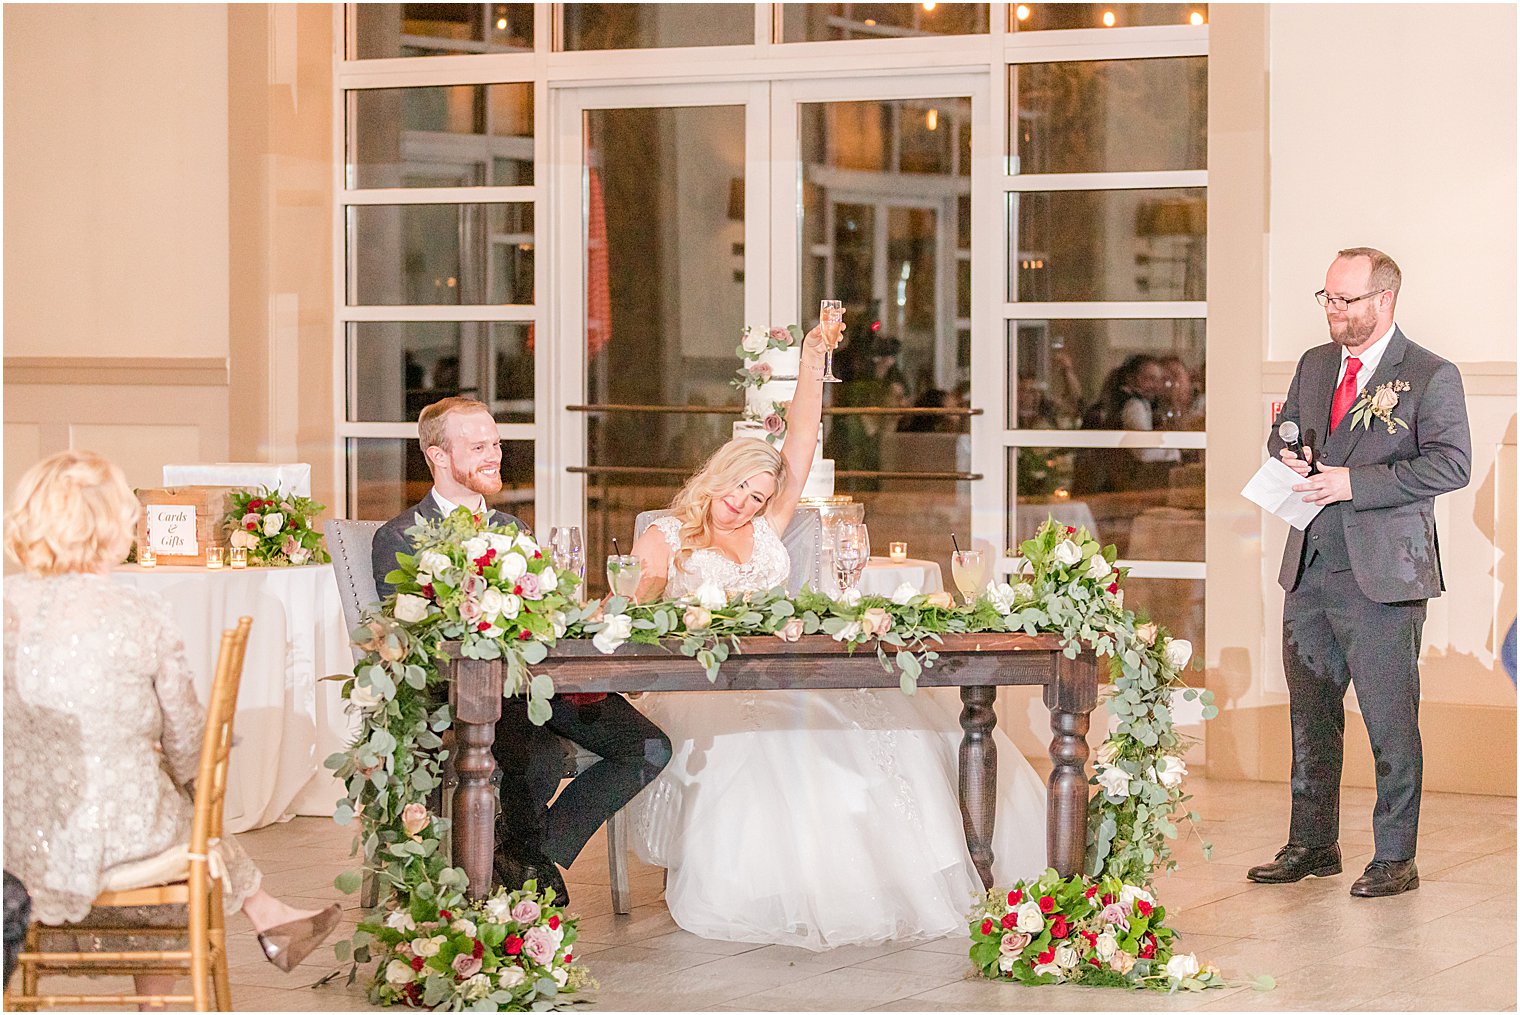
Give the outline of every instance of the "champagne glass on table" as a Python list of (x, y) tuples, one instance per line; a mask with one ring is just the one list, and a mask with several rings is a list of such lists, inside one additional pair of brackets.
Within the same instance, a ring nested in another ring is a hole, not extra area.
[(820, 303), (820, 327), (827, 346), (825, 357), (825, 370), (822, 378), (824, 382), (836, 383), (842, 380), (833, 374), (832, 367), (833, 352), (841, 337), (844, 309), (842, 301), (826, 299)]
[(585, 593), (586, 562), (579, 526), (557, 526), (550, 529), (550, 538), (551, 560), (558, 571), (575, 575), (579, 582), (577, 596), (584, 603)]
[(974, 604), (976, 597), (985, 586), (988, 578), (988, 563), (984, 551), (972, 549), (954, 551), (951, 560), (953, 581), (962, 594), (968, 606)]
[(869, 560), (870, 553), (869, 534), (864, 522), (840, 521), (833, 528), (833, 553), (834, 575), (841, 592), (854, 588)]

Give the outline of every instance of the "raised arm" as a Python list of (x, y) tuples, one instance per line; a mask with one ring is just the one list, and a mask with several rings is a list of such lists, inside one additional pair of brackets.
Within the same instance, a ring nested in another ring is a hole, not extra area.
[(777, 533), (783, 532), (789, 523), (806, 484), (814, 457), (821, 426), (824, 356), (828, 345), (820, 327), (814, 327), (804, 339), (797, 387), (787, 414), (787, 428), (780, 452), (788, 467), (788, 480), (784, 488), (777, 491), (766, 512), (767, 519)]

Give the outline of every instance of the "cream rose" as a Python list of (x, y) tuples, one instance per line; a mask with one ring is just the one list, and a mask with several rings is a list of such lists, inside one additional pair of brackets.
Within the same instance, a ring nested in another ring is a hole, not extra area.
[(264, 516), (262, 525), (265, 536), (274, 536), (284, 529), (285, 517), (283, 513), (275, 512)]
[(478, 929), (474, 922), (466, 918), (460, 918), (453, 921), (450, 925), (451, 929), (472, 938), (477, 937)]
[(552, 624), (553, 637), (557, 640), (563, 637), (568, 629), (568, 625), (566, 615), (561, 611), (554, 611), (550, 616), (551, 626)]
[(746, 326), (741, 336), (741, 346), (745, 352), (753, 356), (761, 354), (768, 348), (770, 337), (767, 331)]
[(919, 590), (909, 582), (904, 581), (892, 592), (891, 601), (897, 605), (907, 605), (913, 598), (919, 594)]
[(1019, 582), (1014, 588), (1014, 592), (1015, 602), (1024, 602), (1031, 601), (1034, 597), (1034, 589), (1032, 584), (1028, 582)]
[(1158, 626), (1154, 623), (1146, 623), (1137, 626), (1135, 630), (1135, 636), (1138, 641), (1147, 646), (1153, 646), (1158, 635)]
[(399, 959), (390, 961), (386, 968), (385, 977), (387, 982), (393, 986), (400, 987), (412, 981), (414, 972), (410, 964)]
[(1124, 950), (1117, 950), (1109, 961), (1109, 965), (1112, 970), (1121, 974), (1126, 974), (1132, 970), (1135, 964), (1136, 960), (1134, 955)]
[(695, 592), (695, 597), (699, 605), (708, 610), (724, 609), (728, 604), (728, 597), (721, 587), (717, 583), (708, 581), (702, 584)]
[(479, 535), (471, 538), (464, 542), (463, 547), (466, 558), (473, 562), (484, 556), (491, 547), (490, 542), (485, 535)]
[(555, 967), (551, 972), (551, 976), (559, 987), (563, 988), (568, 981), (568, 972), (562, 967)]
[(403, 827), (410, 836), (415, 836), (428, 827), (432, 820), (425, 805), (415, 802), (406, 805), (401, 814), (401, 819)]
[(1095, 947), (1099, 958), (1106, 962), (1111, 959), (1118, 949), (1118, 944), (1116, 936), (1110, 930), (1106, 930), (1096, 938)]
[(1121, 889), (1119, 903), (1127, 913), (1133, 911), (1135, 901), (1143, 901), (1151, 905), (1155, 905), (1155, 897), (1144, 889), (1131, 885), (1124, 885)]
[(1062, 565), (1069, 566), (1076, 564), (1081, 560), (1082, 554), (1079, 545), (1069, 539), (1064, 539), (1054, 547), (1052, 554), (1055, 560)]
[(519, 986), (526, 980), (526, 974), (520, 966), (513, 964), (502, 969), (499, 974), (499, 983), (504, 988), (510, 989)]
[(480, 598), (479, 603), (482, 615), (486, 617), (494, 617), (500, 615), (503, 609), (506, 596), (502, 591), (496, 588), (487, 588)]
[(384, 699), (376, 693), (372, 687), (361, 686), (356, 683), (350, 691), (349, 698), (350, 703), (363, 710), (372, 710), (384, 704)]
[(683, 624), (689, 631), (699, 631), (704, 630), (710, 626), (712, 619), (710, 610), (702, 606), (694, 605), (686, 608), (683, 617)]
[(1033, 899), (1029, 899), (1016, 908), (1017, 925), (1020, 932), (1032, 935), (1038, 935), (1044, 927), (1044, 915), (1041, 911), (1037, 901)]
[(229, 542), (231, 546), (252, 549), (258, 545), (258, 538), (253, 533), (243, 529), (237, 529), (232, 532), (229, 538)]
[(531, 557), (540, 552), (540, 547), (532, 537), (525, 532), (518, 534), (513, 541), (518, 550), (522, 552), (525, 557)]
[(632, 618), (625, 613), (607, 618), (603, 629), (593, 637), (593, 643), (598, 650), (605, 654), (611, 654), (631, 636), (632, 628)]
[(1056, 948), (1054, 957), (1056, 965), (1065, 970), (1073, 969), (1081, 959), (1076, 949), (1070, 945), (1061, 945)]
[(489, 532), (483, 534), (483, 538), (487, 541), (489, 547), (497, 551), (498, 555), (504, 554), (513, 548), (513, 539), (502, 533)]
[(1390, 411), (1397, 406), (1400, 399), (1391, 386), (1381, 388), (1374, 393), (1371, 404), (1373, 408), (1381, 412)]
[(1157, 778), (1162, 785), (1169, 788), (1175, 787), (1180, 784), (1187, 771), (1184, 763), (1180, 758), (1173, 756), (1166, 756), (1157, 767)]
[(862, 593), (858, 587), (850, 587), (842, 590), (836, 598), (836, 601), (851, 606), (858, 605), (862, 598)]
[(400, 909), (391, 912), (385, 919), (385, 925), (390, 928), (402, 931), (410, 931), (415, 929), (415, 923), (408, 910)]
[(998, 967), (1001, 972), (1006, 973), (1010, 973), (1014, 968), (1018, 960), (1018, 954), (1004, 952), (999, 955), (998, 962)]
[(446, 942), (446, 937), (442, 935), (436, 935), (431, 937), (419, 938), (413, 941), (413, 951), (420, 957), (427, 958), (437, 954), (442, 944)]
[(863, 612), (860, 623), (862, 632), (868, 637), (875, 637), (885, 633), (892, 628), (892, 619), (885, 609), (878, 607), (872, 607)]
[(500, 923), (506, 923), (511, 917), (511, 907), (506, 896), (498, 895), (486, 901), (484, 907), (491, 920)]
[(844, 625), (841, 629), (832, 636), (835, 641), (846, 642), (857, 638), (862, 633), (862, 626), (860, 622), (856, 621), (850, 621)]
[(1173, 668), (1180, 671), (1188, 664), (1192, 655), (1192, 646), (1190, 641), (1183, 639), (1169, 639), (1165, 647), (1165, 654), (1166, 662)]
[(953, 609), (955, 604), (953, 597), (948, 591), (940, 591), (931, 593), (926, 596), (926, 605), (932, 606), (943, 609)]
[(452, 562), (448, 556), (435, 550), (428, 550), (420, 554), (417, 559), (417, 565), (420, 570), (429, 572), (435, 575), (441, 574), (453, 566)]
[(1101, 766), (1112, 766), (1119, 753), (1118, 743), (1113, 739), (1103, 741), (1098, 750), (1095, 759), (1096, 763)]
[(800, 618), (792, 617), (785, 622), (775, 633), (782, 640), (786, 642), (797, 642), (804, 633), (804, 623)]
[(553, 593), (559, 588), (559, 576), (553, 567), (546, 567), (538, 576), (540, 592), (545, 595)]
[(428, 616), (429, 603), (425, 597), (408, 594), (399, 594), (396, 599), (393, 613), (396, 619), (404, 623), (418, 623)]
[(1129, 773), (1116, 766), (1111, 766), (1103, 769), (1097, 776), (1097, 780), (1100, 786), (1113, 798), (1127, 798), (1130, 794), (1129, 784), (1132, 778)]
[(1200, 966), (1194, 954), (1176, 954), (1168, 961), (1165, 968), (1168, 976), (1180, 981), (1193, 976), (1199, 972)]

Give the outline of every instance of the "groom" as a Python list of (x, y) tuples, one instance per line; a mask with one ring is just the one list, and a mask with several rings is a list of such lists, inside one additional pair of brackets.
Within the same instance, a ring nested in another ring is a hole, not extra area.
[(1418, 659), (1427, 601), (1444, 591), (1433, 511), (1434, 497), (1467, 486), (1470, 470), (1470, 437), (1461, 375), (1453, 364), (1409, 340), (1393, 321), (1402, 275), (1391, 257), (1370, 247), (1340, 250), (1316, 299), (1325, 308), (1331, 343), (1311, 348), (1300, 360), (1278, 420), (1297, 422), (1306, 447), (1287, 446), (1274, 429), (1266, 446), (1304, 479), (1293, 488), (1323, 508), (1305, 531), (1290, 530), (1279, 577), (1285, 591), (1283, 657), (1289, 692), (1293, 750), (1289, 841), (1272, 862), (1250, 869), (1248, 879), (1266, 884), (1341, 873), (1338, 828), (1346, 688), (1353, 683), (1376, 761), (1375, 857), (1351, 888), (1353, 897), (1393, 896), (1419, 887), (1415, 858), (1422, 775)]
[[(658, 775), (671, 758), (671, 743), (664, 733), (619, 695), (559, 695), (551, 699), (552, 716), (543, 727), (529, 722), (523, 695), (504, 699), (493, 750), (501, 776), (497, 876), (509, 889), (535, 878), (541, 889), (552, 886), (564, 906), (569, 900), (560, 868), (568, 868), (596, 830)], [(384, 579), (397, 565), (397, 554), (414, 552), (405, 533), (419, 518), (438, 518), (462, 506), (498, 525), (514, 524), (525, 533), (527, 529), (517, 518), (489, 508), (485, 498), (501, 491), (501, 445), (495, 420), (486, 404), (456, 395), (425, 407), (418, 419), (419, 441), (432, 473), (433, 487), (424, 499), (378, 529), (373, 539), (373, 567), (377, 591), (383, 599), (395, 590)], [(565, 751), (561, 738), (583, 746), (602, 759), (572, 780), (549, 807), (564, 770)]]

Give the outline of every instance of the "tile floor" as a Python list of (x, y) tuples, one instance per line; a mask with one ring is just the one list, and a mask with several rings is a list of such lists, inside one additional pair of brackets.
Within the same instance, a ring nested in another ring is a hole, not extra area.
[[(964, 942), (957, 938), (816, 952), (702, 940), (677, 929), (664, 908), (660, 870), (633, 864), (634, 912), (621, 918), (611, 913), (604, 842), (598, 837), (567, 875), (581, 923), (581, 954), (600, 986), (590, 999), (601, 1010), (862, 1010), (909, 1011), (1064, 1010), (1514, 1010), (1516, 1005), (1516, 814), (1515, 799), (1428, 793), (1423, 803), (1419, 890), (1390, 900), (1354, 900), (1346, 890), (1371, 856), (1371, 790), (1348, 789), (1343, 796), (1344, 875), (1285, 886), (1259, 886), (1244, 880), (1247, 867), (1271, 858), (1285, 835), (1288, 799), (1285, 785), (1194, 779), (1190, 783), (1214, 856), (1205, 862), (1197, 836), (1178, 845), (1179, 871), (1156, 885), (1185, 946), (1234, 977), (1270, 973), (1278, 984), (1270, 993), (1242, 987), (1174, 997), (1060, 986), (1032, 988), (969, 979)], [(356, 920), (355, 901), (332, 888), (332, 878), (348, 866), (349, 833), (321, 818), (302, 818), (239, 837), (265, 871), (268, 888), (298, 904), (319, 906), (341, 897), (349, 908), (347, 928)], [(360, 985), (311, 985), (337, 966), (325, 948), (288, 977), (264, 962), (241, 916), (232, 923), (231, 974), (239, 1010), (340, 1011), (369, 1009)], [(112, 990), (111, 980), (77, 981)]]

